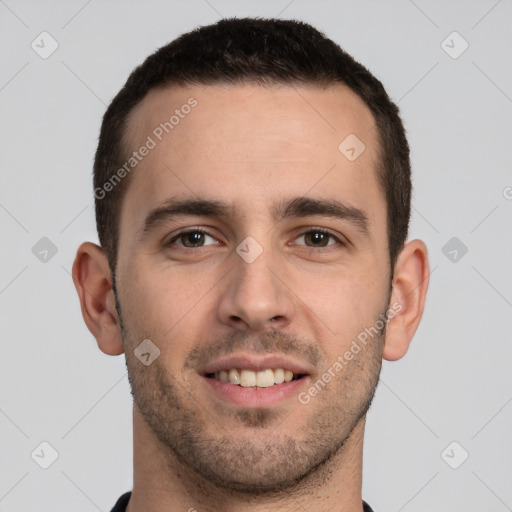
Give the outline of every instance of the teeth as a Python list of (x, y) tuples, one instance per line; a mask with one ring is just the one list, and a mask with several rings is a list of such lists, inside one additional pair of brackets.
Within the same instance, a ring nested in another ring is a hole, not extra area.
[(225, 370), (215, 373), (215, 379), (224, 382), (228, 382), (235, 385), (239, 385), (243, 387), (255, 387), (262, 388), (269, 387), (275, 384), (281, 384), (285, 382), (289, 382), (293, 380), (294, 376), (293, 372), (289, 370), (285, 370), (281, 368), (275, 369), (268, 369), (256, 372), (246, 369), (234, 369)]
[(274, 379), (274, 372), (270, 369), (266, 369), (268, 370), (259, 371), (256, 375), (256, 385), (259, 387), (269, 387), (273, 385), (274, 385), (275, 380)]
[(274, 383), (276, 384), (280, 384), (284, 382), (284, 370), (282, 369), (277, 369), (273, 371), (274, 375)]
[(240, 378), (239, 373), (237, 369), (231, 369), (229, 372), (229, 382), (236, 385), (240, 384)]
[(256, 386), (256, 372), (244, 369), (240, 371), (240, 385), (243, 387), (251, 387)]

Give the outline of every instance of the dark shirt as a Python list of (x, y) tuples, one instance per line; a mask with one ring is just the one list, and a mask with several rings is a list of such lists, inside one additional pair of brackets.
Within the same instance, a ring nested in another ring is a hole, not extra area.
[[(111, 512), (125, 512), (130, 498), (131, 496), (131, 491), (129, 491), (121, 496), (118, 500)], [(365, 512), (373, 512), (373, 511), (370, 506), (363, 501), (364, 511)]]

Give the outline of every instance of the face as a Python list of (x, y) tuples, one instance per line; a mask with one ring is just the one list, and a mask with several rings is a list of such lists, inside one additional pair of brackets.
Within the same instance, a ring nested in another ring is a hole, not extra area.
[[(193, 471), (222, 487), (269, 493), (298, 482), (339, 453), (355, 428), (363, 422), (380, 373), (384, 334), (382, 330), (349, 357), (347, 353), (364, 330), (371, 329), (388, 308), (390, 283), (385, 200), (376, 178), (378, 133), (371, 113), (358, 97), (341, 85), (327, 89), (248, 85), (155, 89), (131, 113), (125, 139), (131, 151), (151, 146), (132, 173), (121, 213), (116, 294), (128, 369), (135, 403), (158, 440)], [(146, 338), (161, 352), (155, 360), (145, 366), (133, 352)], [(364, 151), (354, 160), (352, 151), (340, 151), (339, 144), (352, 133), (366, 145)]]

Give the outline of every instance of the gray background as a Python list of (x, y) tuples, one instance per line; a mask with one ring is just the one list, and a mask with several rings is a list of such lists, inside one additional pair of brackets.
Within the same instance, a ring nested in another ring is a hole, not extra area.
[[(131, 488), (132, 466), (131, 400), (123, 356), (109, 357), (100, 352), (83, 322), (70, 272), (75, 250), (82, 240), (96, 241), (91, 176), (93, 154), (104, 109), (133, 68), (158, 47), (194, 27), (214, 22), (221, 17), (253, 15), (303, 19), (326, 33), (376, 74), (401, 108), (412, 151), (415, 191), (411, 238), (422, 238), (429, 247), (432, 275), (424, 318), (406, 358), (384, 365), (382, 379), (368, 419), (364, 461), (364, 498), (379, 512), (512, 511), (512, 407), (510, 322), (512, 310), (511, 234), (512, 230), (512, 175), (510, 161), (512, 98), (512, 1), (274, 1), (242, 2), (217, 0), (180, 2), (76, 1), (47, 2), (0, 0), (0, 39), (2, 58), (0, 81), (1, 185), (0, 194), (1, 265), (0, 270), (1, 351), (0, 362), (0, 511), (109, 511), (120, 494)], [(60, 46), (45, 60), (31, 48), (32, 40), (49, 50), (51, 41), (38, 36), (47, 30)], [(48, 442), (59, 455), (47, 470), (39, 465), (51, 462), (51, 451), (40, 442)], [(49, 238), (58, 251), (54, 256), (47, 246)], [(462, 459), (466, 450), (470, 457), (455, 470)], [(461, 242), (469, 251), (462, 256)]]

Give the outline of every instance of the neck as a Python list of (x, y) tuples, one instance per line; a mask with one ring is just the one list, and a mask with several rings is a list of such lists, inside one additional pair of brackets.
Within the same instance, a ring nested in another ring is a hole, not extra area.
[(352, 432), (339, 453), (289, 490), (271, 495), (254, 495), (217, 487), (193, 471), (158, 440), (134, 403), (133, 415), (134, 451), (134, 484), (131, 498), (126, 512), (155, 512), (163, 510), (182, 510), (206, 512), (218, 511), (221, 503), (223, 512), (234, 512), (240, 510), (248, 512), (264, 512), (270, 509), (282, 512), (295, 511), (301, 508), (310, 512), (363, 512), (361, 492), (362, 482), (362, 455), (365, 417), (361, 419)]

